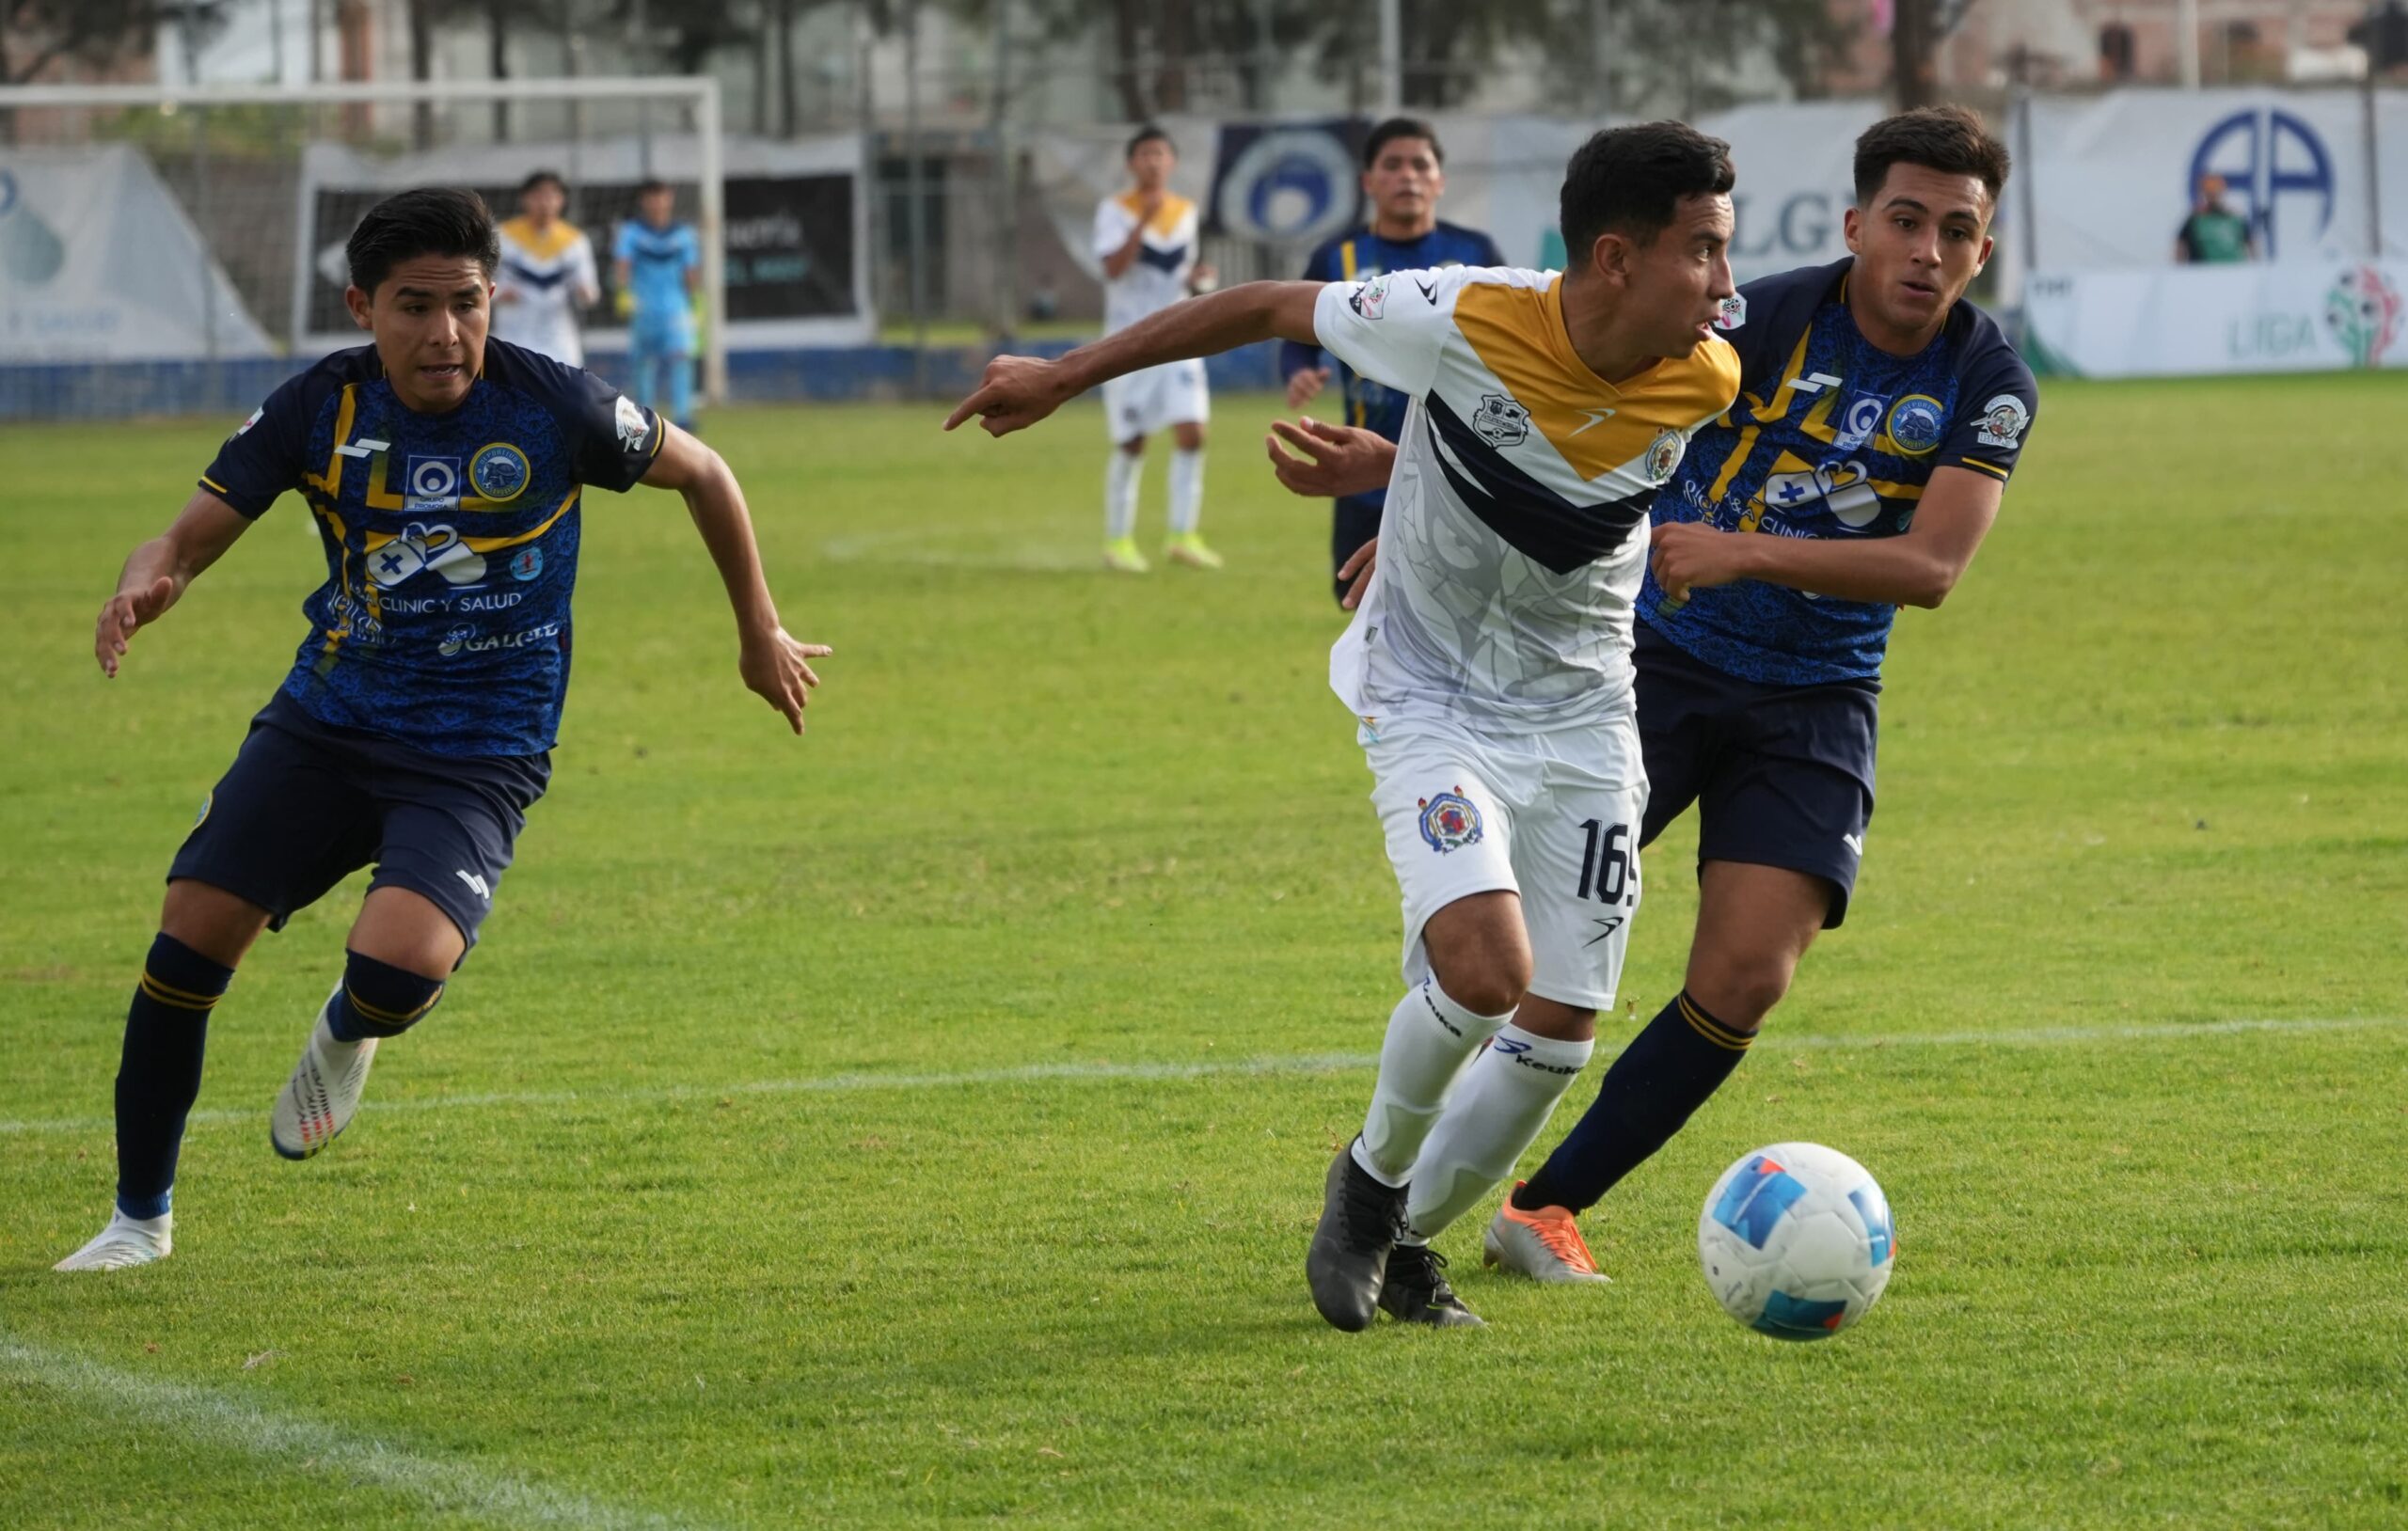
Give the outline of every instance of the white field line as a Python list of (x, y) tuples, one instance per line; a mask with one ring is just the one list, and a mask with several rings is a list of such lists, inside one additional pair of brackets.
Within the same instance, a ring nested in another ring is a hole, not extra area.
[[(0, 1375), (68, 1397), (96, 1415), (113, 1419), (133, 1419), (186, 1440), (283, 1464), (291, 1476), (331, 1489), (369, 1483), (406, 1496), (435, 1510), (508, 1526), (552, 1525), (674, 1531), (693, 1522), (603, 1502), (457, 1461), (427, 1457), (300, 1416), (277, 1412), (231, 1393), (143, 1375), (33, 1346), (0, 1331)], [(55, 1490), (60, 1496), (89, 1500), (91, 1488), (61, 1479)]]
[[(1106, 1082), (1301, 1075), (1369, 1069), (1377, 1065), (1376, 1053), (1340, 1053), (1185, 1063), (1069, 1063), (941, 1072), (871, 1073), (614, 1090), (492, 1092), (363, 1102), (361, 1113), (377, 1114), (494, 1107), (588, 1105), (676, 1101), (755, 1096), (914, 1090), (1054, 1082)], [(2072, 1045), (2255, 1034), (2298, 1034), (2408, 1026), (2408, 1016), (2331, 1018), (2239, 1018), (2210, 1021), (2053, 1027), (1941, 1033), (1783, 1036), (1776, 1027), (1760, 1045), (1766, 1052), (1931, 1047)], [(97, 1115), (67, 1118), (0, 1120), (0, 1135), (87, 1132), (112, 1129), (112, 1118)], [(192, 1126), (260, 1119), (265, 1108), (196, 1110), (187, 1120)]]

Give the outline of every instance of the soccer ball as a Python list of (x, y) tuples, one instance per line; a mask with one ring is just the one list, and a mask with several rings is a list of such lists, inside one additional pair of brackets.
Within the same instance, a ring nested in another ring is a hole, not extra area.
[(1789, 1340), (1823, 1339), (1856, 1322), (1877, 1301), (1893, 1270), (1894, 1228), (1883, 1192), (1861, 1164), (1846, 1155), (1817, 1144), (1789, 1142), (1745, 1155), (1723, 1173), (1706, 1198), (1699, 1223), (1699, 1252), (1709, 1288), (1732, 1318), (1767, 1335)]

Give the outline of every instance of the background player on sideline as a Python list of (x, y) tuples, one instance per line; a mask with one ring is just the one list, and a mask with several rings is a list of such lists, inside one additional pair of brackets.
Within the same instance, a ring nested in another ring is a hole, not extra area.
[(114, 1213), (102, 1232), (55, 1269), (110, 1270), (154, 1261), (172, 1252), (171, 1198), (182, 1133), (200, 1081), (208, 1019), (253, 942), (365, 864), (377, 868), (349, 937), (343, 975), (315, 1018), (299, 1062), (270, 1112), (271, 1144), (288, 1159), (314, 1156), (349, 1122), (379, 1040), (400, 1034), (432, 1012), (488, 912), (528, 809), (545, 790), (570, 665), (570, 613), (586, 487), (623, 491), (639, 481), (681, 493), (736, 609), (740, 677), (801, 732), (813, 658), (831, 652), (787, 636), (764, 578), (742, 491), (720, 456), (591, 375), (486, 336), (498, 237), (482, 201), (463, 191), (402, 192), (371, 209), (348, 240), (348, 309), (373, 344), (337, 352), (281, 386), (225, 444), (168, 530), (135, 548), (96, 622), (95, 658), (113, 680), (136, 631), (159, 620), (285, 491), (299, 491), (322, 528), (328, 576), (303, 604), (310, 632), (170, 866), (163, 914), (128, 1015), (115, 1098), (119, 1174)]
[(1416, 400), (1391, 481), (1382, 575), (1332, 654), (1331, 683), (1357, 719), (1389, 858), (1402, 892), (1406, 992), (1391, 1013), (1364, 1130), (1332, 1160), (1306, 1270), (1316, 1307), (1336, 1328), (1363, 1330), (1380, 1311), (1432, 1326), (1475, 1325), (1427, 1241), (1509, 1176), (1592, 1052), (1595, 1011), (1611, 1004), (1640, 894), (1633, 839), (1647, 798), (1631, 702), (1631, 608), (1645, 567), (1647, 506), (1678, 467), (1690, 433), (1726, 411), (1737, 391), (1738, 358), (1711, 328), (1734, 291), (1728, 261), (1734, 176), (1726, 145), (1673, 121), (1600, 132), (1572, 157), (1561, 192), (1560, 225), (1579, 259), (1562, 275), (1502, 268), (1396, 273), (1358, 283), (1252, 283), (1176, 308), (1054, 362), (999, 356), (945, 427), (977, 417), (997, 436), (1033, 424), (1088, 387), (1118, 374), (1273, 338), (1312, 343)]
[(674, 191), (656, 179), (638, 189), (639, 218), (620, 224), (614, 250), (614, 276), (623, 308), (629, 320), (630, 366), (635, 401), (645, 408), (657, 408), (662, 395), (657, 373), (666, 373), (667, 403), (672, 419), (681, 430), (693, 431), (693, 358), (696, 348), (696, 305), (702, 278), (700, 241), (693, 225), (674, 221)]
[[(1361, 190), (1374, 212), (1369, 225), (1327, 241), (1315, 250), (1306, 265), (1304, 279), (1316, 282), (1367, 280), (1390, 272), (1507, 264), (1488, 234), (1439, 221), (1436, 209), (1445, 190), (1444, 153), (1434, 127), (1418, 118), (1393, 118), (1375, 126), (1366, 142)], [(1316, 345), (1284, 342), (1280, 361), (1290, 410), (1302, 410), (1336, 376), (1342, 390), (1345, 424), (1372, 430), (1389, 441), (1398, 439), (1411, 398), (1349, 369)], [(1358, 548), (1376, 536), (1386, 495), (1385, 477), (1379, 489), (1338, 498), (1333, 505), (1331, 557), (1333, 572)], [(1272, 430), (1292, 440), (1311, 434), (1315, 422), (1275, 421)], [(1339, 580), (1334, 590), (1342, 602), (1347, 584)]]
[[(1879, 670), (1897, 606), (1938, 607), (1965, 572), (1994, 519), (2038, 405), (2032, 374), (1994, 322), (1962, 295), (1990, 255), (1989, 226), (2011, 167), (2006, 150), (1970, 112), (1948, 106), (1901, 114), (1874, 124), (1855, 146), (1855, 205), (1845, 214), (1849, 259), (1752, 281), (1723, 324), (1745, 364), (1741, 396), (1729, 416), (1698, 434), (1671, 490), (1656, 501), (1653, 563), (1640, 603), (1636, 650), (1639, 721), (1652, 793), (1640, 838), (1646, 844), (1693, 802), (1700, 813), (1700, 909), (1683, 990), (1624, 1048), (1580, 1122), (1495, 1217), (1484, 1243), (1489, 1259), (1547, 1282), (1601, 1280), (1573, 1219), (1669, 1141), (1736, 1067), (1819, 930), (1839, 926), (1847, 909), (1872, 813)], [(1300, 494), (1361, 484), (1385, 468), (1392, 450), (1360, 431), (1323, 446), (1319, 466), (1280, 474)]]
[[(1102, 390), (1106, 422), (1113, 447), (1106, 476), (1104, 563), (1112, 570), (1143, 574), (1149, 567), (1133, 538), (1147, 435), (1168, 427), (1175, 446), (1169, 469), (1167, 560), (1198, 568), (1218, 569), (1225, 561), (1200, 539), (1199, 525), (1209, 395), (1202, 361), (1191, 356), (1107, 380)], [(1093, 245), (1105, 276), (1105, 334), (1122, 331), (1212, 283), (1212, 268), (1197, 261), (1198, 220), (1195, 203), (1166, 189), (1176, 160), (1175, 148), (1163, 129), (1147, 124), (1130, 139), (1125, 155), (1133, 188), (1098, 204)]]
[(520, 215), (500, 223), (501, 260), (496, 275), (493, 338), (527, 348), (569, 367), (582, 367), (581, 313), (600, 299), (595, 257), (589, 237), (564, 218), (565, 182), (552, 170), (537, 170), (526, 180), (519, 191)]

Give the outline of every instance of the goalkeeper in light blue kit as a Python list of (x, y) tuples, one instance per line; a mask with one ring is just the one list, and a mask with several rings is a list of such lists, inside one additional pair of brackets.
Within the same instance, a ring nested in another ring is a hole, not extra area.
[(620, 225), (614, 246), (614, 276), (621, 308), (629, 320), (631, 387), (636, 402), (649, 409), (662, 406), (657, 371), (667, 371), (667, 413), (681, 429), (693, 430), (693, 371), (702, 259), (700, 238), (693, 225), (673, 221), (675, 194), (667, 183), (655, 180), (638, 189), (640, 218)]

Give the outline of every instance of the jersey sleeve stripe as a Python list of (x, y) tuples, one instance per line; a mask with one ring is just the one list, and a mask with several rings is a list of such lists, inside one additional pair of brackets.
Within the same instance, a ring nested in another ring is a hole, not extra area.
[(220, 495), (228, 495), (231, 493), (226, 486), (212, 479), (207, 474), (203, 474), (198, 477), (200, 482)]
[(2010, 479), (2009, 470), (1993, 464), (1977, 459), (1966, 457), (1942, 466), (1973, 467), (1993, 474), (2003, 481)]

